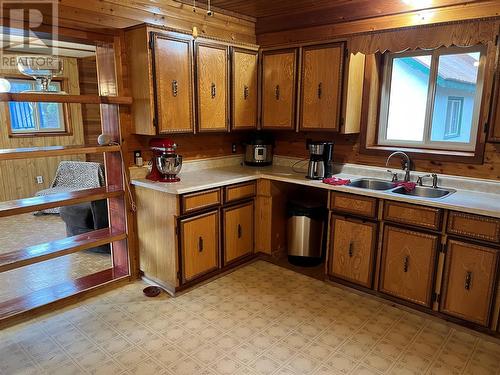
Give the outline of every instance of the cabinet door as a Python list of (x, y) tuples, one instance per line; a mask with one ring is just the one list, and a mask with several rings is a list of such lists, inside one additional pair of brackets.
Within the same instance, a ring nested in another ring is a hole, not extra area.
[(380, 291), (409, 301), (424, 306), (430, 307), (432, 300), (432, 289), (435, 271), (437, 248), (439, 241), (438, 235), (429, 234), (411, 230), (403, 229), (386, 225), (384, 231), (380, 283), (379, 287)]
[(247, 129), (255, 129), (257, 126), (257, 100), (258, 52), (239, 49), (233, 49), (232, 60), (232, 130)]
[(156, 85), (156, 93), (158, 124), (158, 132), (162, 134), (170, 133), (189, 132), (193, 132), (193, 96), (192, 47), (191, 38), (183, 35), (171, 34), (154, 34), (155, 79)]
[(486, 326), (488, 325), (495, 284), (498, 253), (498, 250), (454, 240), (448, 240), (445, 264), (444, 280), (440, 311), (450, 315)]
[(376, 223), (365, 222), (334, 216), (333, 215), (331, 223), (331, 248), (332, 254), (330, 264), (330, 275), (364, 286), (372, 287), (372, 272), (377, 229)]
[(334, 45), (317, 46), (304, 48), (302, 56), (301, 103), (300, 130), (339, 130), (339, 126), (341, 95), (341, 88), (343, 65), (343, 44), (336, 44)]
[(227, 264), (233, 261), (250, 254), (254, 252), (254, 201), (234, 207), (224, 209), (224, 264)]
[(197, 84), (198, 106), (198, 129), (200, 132), (209, 131), (226, 131), (228, 127), (228, 62), (227, 57), (228, 51), (226, 46), (211, 44), (205, 44), (200, 42), (196, 44), (197, 68)]
[(218, 268), (219, 264), (219, 215), (218, 211), (213, 211), (208, 213), (185, 219), (180, 221), (181, 244), (181, 262), (183, 273), (183, 281), (186, 282)]
[(263, 53), (262, 77), (263, 81), (262, 90), (262, 128), (269, 129), (294, 129), (295, 120), (296, 82), (296, 66), (297, 54), (296, 49), (289, 50), (271, 51)]

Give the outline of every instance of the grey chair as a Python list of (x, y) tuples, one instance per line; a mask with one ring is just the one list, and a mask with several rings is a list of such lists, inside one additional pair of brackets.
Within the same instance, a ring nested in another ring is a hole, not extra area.
[[(53, 194), (70, 192), (87, 189), (102, 187), (105, 183), (104, 169), (102, 164), (94, 162), (72, 161), (61, 161), (59, 165), (54, 178), (52, 182), (51, 187), (37, 192), (35, 196), (43, 196)], [(34, 214), (59, 214), (60, 208), (58, 207), (37, 212)]]

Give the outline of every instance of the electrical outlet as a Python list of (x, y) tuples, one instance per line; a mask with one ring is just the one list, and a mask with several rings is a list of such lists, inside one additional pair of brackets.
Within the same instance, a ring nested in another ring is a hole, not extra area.
[(232, 145), (232, 153), (236, 153), (237, 151), (237, 145), (238, 144), (234, 143)]
[(43, 176), (36, 176), (36, 183), (39, 184), (43, 184)]

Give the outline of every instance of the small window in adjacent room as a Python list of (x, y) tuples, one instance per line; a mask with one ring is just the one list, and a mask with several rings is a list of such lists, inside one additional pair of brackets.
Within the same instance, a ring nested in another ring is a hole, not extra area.
[(483, 82), (484, 58), (485, 50), (481, 47), (463, 48), (454, 47), (438, 49), (433, 51), (420, 51), (391, 54), (386, 57), (382, 91), (381, 106), (378, 139), (378, 144), (386, 146), (405, 147), (459, 151), (474, 151), (478, 132), (478, 122)]
[[(8, 105), (10, 121), (10, 130), (12, 135), (55, 133), (63, 133), (67, 131), (63, 104), (59, 103), (37, 102), (9, 102)], [(34, 80), (16, 79), (9, 79), (11, 86), (10, 92), (17, 93), (25, 91), (32, 91), (36, 89), (36, 83)], [(52, 81), (49, 89), (52, 91), (61, 91), (61, 82), (57, 81)]]
[(447, 139), (460, 137), (461, 131), (462, 112), (463, 110), (464, 97), (455, 97), (452, 96), (448, 97), (446, 113), (446, 122), (444, 134), (444, 139)]

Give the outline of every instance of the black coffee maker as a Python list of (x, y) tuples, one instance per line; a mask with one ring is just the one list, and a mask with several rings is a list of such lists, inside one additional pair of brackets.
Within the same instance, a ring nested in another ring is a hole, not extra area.
[(325, 141), (312, 141), (308, 145), (310, 156), (308, 167), (308, 171), (306, 177), (310, 179), (318, 179), (328, 178), (333, 176), (333, 142)]

